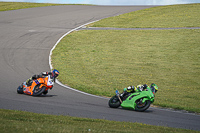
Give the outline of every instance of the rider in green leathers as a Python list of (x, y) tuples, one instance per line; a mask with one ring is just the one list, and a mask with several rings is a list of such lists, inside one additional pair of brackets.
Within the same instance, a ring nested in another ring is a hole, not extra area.
[[(136, 92), (140, 92), (146, 89), (147, 89), (148, 85), (147, 87), (147, 84), (141, 85), (142, 84), (138, 85), (136, 86), (138, 87), (130, 86), (126, 88), (124, 88), (124, 89), (120, 96), (124, 97), (129, 94), (132, 93)], [(158, 90), (158, 86), (156, 84), (152, 83), (150, 86), (150, 88), (154, 87), (156, 93)]]

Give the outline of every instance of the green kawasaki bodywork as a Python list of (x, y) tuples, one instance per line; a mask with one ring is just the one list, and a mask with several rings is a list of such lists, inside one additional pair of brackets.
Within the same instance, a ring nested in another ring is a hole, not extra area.
[(121, 107), (127, 109), (131, 109), (135, 110), (136, 108), (136, 101), (142, 99), (142, 103), (144, 103), (149, 100), (152, 104), (154, 102), (154, 98), (155, 96), (152, 91), (148, 86), (147, 89), (143, 91), (139, 91), (131, 94), (128, 98), (121, 103)]

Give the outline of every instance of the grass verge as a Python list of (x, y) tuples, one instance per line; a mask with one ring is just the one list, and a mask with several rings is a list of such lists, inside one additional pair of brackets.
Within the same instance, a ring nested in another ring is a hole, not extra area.
[(54, 6), (63, 5), (61, 4), (57, 4), (43, 3), (35, 3), (21, 2), (0, 2), (0, 11), (16, 10), (19, 9), (31, 8), (38, 7), (53, 6)]
[(130, 132), (139, 133), (148, 131), (150, 132), (154, 132), (171, 133), (169, 132), (178, 133), (197, 133), (198, 131), (189, 130), (183, 129), (172, 128), (159, 126), (154, 126), (140, 123), (120, 122), (104, 120), (97, 119), (81, 118), (76, 117), (64, 116), (49, 115), (32, 113), (28, 112), (18, 111), (6, 110), (0, 109), (0, 132), (3, 133), (9, 133), (13, 132), (17, 133), (32, 132), (38, 132), (59, 133), (63, 132), (68, 133), (66, 132), (73, 133), (77, 133), (98, 132), (100, 133), (105, 132), (109, 132), (132, 133)]
[(60, 72), (59, 80), (63, 83), (71, 87), (90, 93), (103, 96), (110, 96), (114, 95), (114, 89), (118, 88), (121, 92), (127, 86), (147, 83), (149, 85), (153, 82), (157, 84), (160, 89), (156, 95), (156, 99), (154, 104), (164, 107), (171, 107), (177, 109), (181, 109), (196, 112), (200, 112), (199, 96), (200, 92), (199, 84), (200, 76), (200, 49), (199, 44), (200, 40), (199, 36), (200, 30), (196, 30), (142, 30), (130, 31), (108, 30), (94, 31), (88, 30), (75, 32), (67, 36), (61, 41), (53, 52), (52, 59), (53, 67), (58, 69)]
[(150, 8), (142, 10), (140, 10), (124, 14), (117, 16), (107, 18), (99, 21), (88, 26), (99, 27), (105, 27), (126, 28), (154, 28), (181, 27), (200, 27), (200, 4), (186, 4), (184, 5), (178, 5), (162, 6)]
[[(110, 96), (114, 95), (114, 89), (122, 90), (126, 86), (146, 83), (149, 84), (153, 82), (159, 85), (160, 90), (156, 95), (156, 99), (154, 105), (158, 105), (164, 107), (186, 110), (200, 113), (200, 106), (197, 102), (200, 100), (199, 95), (200, 90), (199, 86), (200, 62), (199, 34), (200, 30), (152, 30), (146, 31), (142, 30), (138, 31), (113, 31), (105, 30), (103, 31), (81, 31), (73, 33), (64, 38), (53, 52), (53, 66), (61, 71), (60, 81), (74, 88), (97, 95)], [(90, 25), (88, 26), (103, 27), (136, 28), (158, 27), (196, 27), (200, 26), (200, 18), (199, 11), (200, 4), (188, 4), (184, 5), (177, 5), (156, 7), (142, 10), (121, 15), (104, 19)]]

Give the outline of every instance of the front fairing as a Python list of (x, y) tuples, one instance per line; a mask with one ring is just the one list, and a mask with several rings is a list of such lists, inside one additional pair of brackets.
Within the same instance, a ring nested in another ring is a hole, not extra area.
[(123, 101), (121, 105), (122, 108), (131, 109), (135, 110), (136, 104), (136, 100), (140, 99), (144, 99), (143, 100), (142, 102), (144, 103), (147, 99), (148, 100), (152, 103), (154, 102), (154, 95), (149, 87), (148, 89), (147, 87), (147, 90), (139, 92), (132, 93), (128, 98), (125, 98), (127, 99)]
[(31, 86), (27, 86), (26, 82), (24, 82), (23, 85), (23, 91), (25, 94), (32, 95), (33, 91), (32, 93), (32, 87)]

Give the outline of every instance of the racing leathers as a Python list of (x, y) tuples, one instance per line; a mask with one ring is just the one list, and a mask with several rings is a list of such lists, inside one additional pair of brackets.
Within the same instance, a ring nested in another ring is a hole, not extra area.
[(145, 84), (143, 85), (138, 85), (137, 88), (133, 86), (128, 86), (130, 87), (124, 88), (124, 89), (120, 96), (124, 97), (122, 98), (125, 99), (126, 99), (128, 95), (129, 96), (131, 93), (138, 92), (145, 90), (147, 87), (147, 85)]
[(30, 78), (26, 80), (26, 84), (29, 86), (32, 84), (33, 80), (40, 78), (42, 78), (46, 77), (50, 75), (50, 78), (55, 81), (55, 79), (52, 73), (53, 72), (42, 72), (38, 75), (34, 75)]

